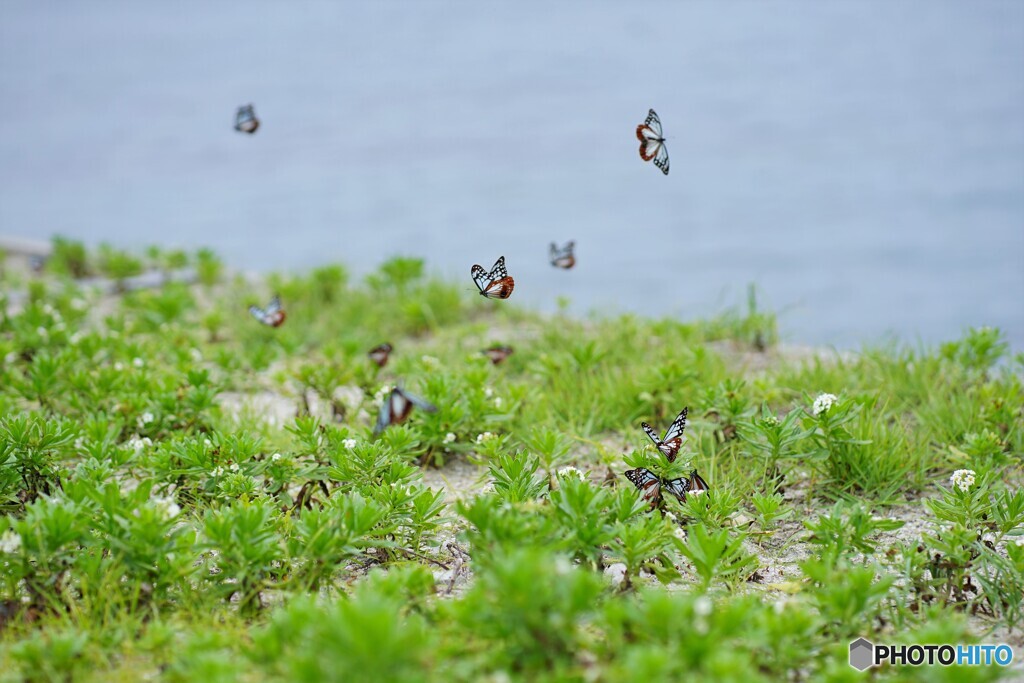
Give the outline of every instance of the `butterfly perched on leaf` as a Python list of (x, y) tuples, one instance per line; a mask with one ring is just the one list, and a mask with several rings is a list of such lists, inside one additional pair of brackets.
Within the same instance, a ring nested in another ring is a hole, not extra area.
[(252, 134), (259, 128), (260, 123), (255, 114), (252, 103), (239, 107), (236, 113), (236, 121), (234, 127), (236, 131)]
[(249, 312), (259, 321), (265, 325), (273, 327), (278, 327), (285, 321), (286, 315), (281, 305), (279, 297), (275, 295), (271, 300), (269, 304), (264, 308), (254, 305), (249, 306)]
[(423, 399), (408, 392), (400, 386), (393, 389), (384, 401), (374, 430), (374, 435), (378, 435), (390, 426), (403, 423), (411, 413), (414, 406), (431, 413), (437, 412), (437, 407)]
[(514, 279), (508, 275), (505, 264), (505, 257), (501, 256), (488, 273), (479, 265), (472, 265), (471, 274), (480, 294), (484, 297), (506, 299), (511, 295), (514, 287)]
[(688, 411), (688, 407), (684, 407), (668, 429), (664, 437), (660, 439), (655, 431), (645, 422), (641, 423), (642, 428), (654, 443), (660, 452), (664, 454), (670, 463), (675, 460), (682, 445), (683, 435), (685, 428)]
[(549, 249), (549, 258), (552, 266), (564, 269), (571, 269), (577, 263), (574, 254), (574, 241), (570, 241), (560, 248), (556, 244), (552, 242)]
[(482, 351), (494, 365), (498, 365), (508, 358), (514, 351), (512, 347), (497, 345), (488, 348)]
[(666, 490), (675, 497), (680, 503), (684, 503), (687, 495), (699, 495), (709, 491), (709, 485), (694, 469), (689, 477), (681, 477), (669, 480), (661, 479), (648, 469), (644, 468), (638, 468), (624, 472), (628, 480), (640, 490), (642, 498), (649, 503), (652, 508), (657, 506), (662, 501), (662, 489)]
[(669, 159), (661, 122), (655, 111), (651, 108), (644, 123), (637, 126), (636, 135), (640, 142), (639, 154), (644, 161), (653, 161), (654, 165), (660, 169), (665, 175), (669, 175)]
[(380, 367), (384, 367), (387, 363), (389, 359), (389, 355), (393, 349), (391, 344), (386, 342), (376, 346), (368, 352), (368, 355), (372, 361)]

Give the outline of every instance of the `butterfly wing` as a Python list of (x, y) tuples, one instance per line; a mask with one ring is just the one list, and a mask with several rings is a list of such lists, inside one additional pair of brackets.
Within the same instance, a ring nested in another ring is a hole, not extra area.
[(375, 436), (380, 434), (389, 426), (393, 423), (392, 404), (392, 396), (390, 393), (384, 400), (382, 404), (376, 425), (373, 432)]
[(691, 472), (687, 489), (690, 494), (701, 494), (709, 492), (710, 488), (709, 484), (698, 474), (696, 469)]
[(484, 350), (483, 352), (495, 366), (500, 363), (507, 359), (507, 357), (513, 353), (513, 348), (506, 346), (495, 346)]
[(485, 276), (486, 284), (481, 287), (481, 281), (478, 277), (478, 271), (482, 276), (483, 270), (478, 266), (474, 266), (473, 271), (474, 279), (481, 290), (481, 294), (489, 298), (496, 298), (507, 299), (511, 294), (514, 287), (514, 279), (509, 276), (505, 264), (505, 257), (501, 256), (494, 265), (489, 273)]
[(400, 388), (395, 390), (409, 405), (406, 409), (405, 414), (406, 418), (411, 410), (411, 406), (415, 406), (427, 412), (434, 413), (438, 411), (437, 407), (424, 399)]
[(690, 480), (686, 477), (682, 477), (665, 482), (664, 487), (666, 489), (679, 500), (680, 504), (684, 502), (690, 486)]
[(628, 480), (641, 491), (641, 496), (645, 500), (653, 507), (657, 505), (661, 498), (661, 482), (654, 474), (645, 468), (636, 468), (638, 469), (629, 470), (624, 473)]
[(663, 443), (661, 439), (657, 434), (651, 427), (650, 425), (645, 422), (641, 422), (641, 427), (656, 446), (661, 449)]
[(368, 352), (368, 354), (372, 361), (380, 367), (384, 367), (388, 361), (390, 352), (392, 351), (392, 346), (388, 343), (384, 343), (375, 347)]
[(251, 315), (255, 318), (262, 323), (267, 324), (267, 311), (255, 305), (250, 305), (248, 309)]
[(663, 139), (663, 129), (659, 117), (653, 109), (649, 109), (648, 117), (647, 115), (644, 125), (648, 127), (655, 135), (659, 139)]
[(481, 292), (484, 292), (487, 287), (490, 283), (490, 281), (485, 270), (479, 264), (474, 264), (471, 269), (471, 275), (476, 285)]
[(684, 408), (669, 427), (659, 448), (666, 456), (670, 463), (674, 461), (682, 445), (683, 437), (688, 411), (688, 406)]
[(275, 295), (271, 300), (266, 308), (265, 312), (268, 317), (273, 316), (280, 312), (282, 308), (280, 299), (278, 295)]
[(664, 175), (668, 175), (670, 166), (667, 148), (664, 142), (661, 142), (656, 150), (654, 150), (654, 156), (653, 161), (654, 165), (660, 169)]

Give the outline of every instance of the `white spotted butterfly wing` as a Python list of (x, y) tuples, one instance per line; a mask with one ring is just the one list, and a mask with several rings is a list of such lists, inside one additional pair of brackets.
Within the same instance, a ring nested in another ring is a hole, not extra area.
[(662, 127), (659, 117), (654, 110), (650, 109), (644, 123), (637, 126), (636, 135), (640, 142), (639, 154), (644, 161), (653, 161), (654, 165), (660, 169), (665, 175), (669, 175), (669, 158)]
[(675, 460), (682, 445), (683, 435), (685, 428), (688, 411), (688, 407), (684, 407), (668, 429), (663, 439), (659, 437), (647, 423), (641, 423), (641, 427), (658, 448), (666, 457), (670, 463)]
[(624, 473), (628, 480), (641, 491), (641, 496), (652, 508), (658, 505), (661, 499), (661, 482), (657, 476), (645, 468), (636, 468), (638, 469), (629, 470)]
[(285, 321), (286, 315), (281, 305), (279, 297), (275, 295), (265, 309), (255, 305), (249, 306), (249, 311), (253, 317), (265, 325), (273, 327), (278, 327)]
[(494, 298), (507, 299), (512, 293), (514, 286), (514, 279), (508, 275), (505, 264), (505, 259), (502, 255), (494, 265), (490, 272), (486, 272), (480, 265), (472, 265), (471, 274), (481, 296), (488, 298)]

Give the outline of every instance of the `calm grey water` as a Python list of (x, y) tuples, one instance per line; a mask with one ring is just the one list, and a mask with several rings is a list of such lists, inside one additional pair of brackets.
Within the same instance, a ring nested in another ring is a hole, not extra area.
[[(692, 317), (744, 302), (748, 282), (759, 285), (763, 304), (781, 313), (782, 335), (792, 341), (850, 347), (895, 336), (910, 342), (950, 339), (970, 325), (999, 325), (1019, 349), (1024, 342), (1024, 2), (818, 2), (393, 2), (299, 3), (240, 1), (169, 3), (4, 1), (0, 6), (0, 233), (46, 238), (55, 233), (124, 245), (212, 246), (240, 269), (293, 270), (340, 260), (360, 275), (394, 253), (423, 256), (434, 271), (469, 282), (468, 267), (506, 255), (519, 302), (550, 310), (557, 296), (569, 296), (576, 311), (605, 310)], [(668, 178), (639, 159), (634, 130), (653, 106), (665, 125), (672, 167)], [(548, 241), (577, 240), (579, 264), (572, 272), (555, 271), (545, 263)], [(253, 102), (264, 126), (251, 138), (231, 131), (235, 107)]]

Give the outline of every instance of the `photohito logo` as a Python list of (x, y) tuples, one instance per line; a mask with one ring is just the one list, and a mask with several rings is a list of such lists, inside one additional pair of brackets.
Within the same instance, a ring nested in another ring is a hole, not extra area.
[(991, 645), (876, 645), (864, 638), (859, 638), (849, 644), (849, 665), (860, 671), (885, 663), (892, 665), (908, 665), (913, 666), (932, 665), (1007, 666), (1013, 661), (1014, 653), (1012, 648), (1007, 644)]

